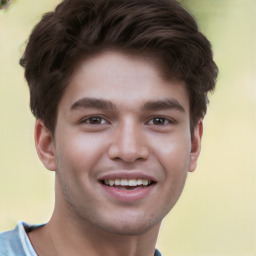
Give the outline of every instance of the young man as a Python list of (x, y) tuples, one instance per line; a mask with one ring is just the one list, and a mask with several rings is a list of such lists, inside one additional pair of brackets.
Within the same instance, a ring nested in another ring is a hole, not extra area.
[(55, 207), (51, 219), (46, 225), (32, 226), (22, 222), (13, 230), (0, 234), (0, 255), (70, 255), (152, 256), (161, 254), (154, 248), (161, 222), (177, 201), (182, 191), (188, 173), (195, 170), (199, 154), (203, 129), (202, 120), (206, 111), (207, 93), (214, 89), (217, 72), (208, 40), (199, 32), (196, 23), (189, 13), (173, 0), (64, 0), (54, 12), (46, 14), (32, 32), (21, 63), (25, 70), (25, 75), (29, 85), (31, 98), (31, 109), (36, 118), (35, 133), (36, 148), (39, 156), (46, 168), (56, 172), (55, 197)]

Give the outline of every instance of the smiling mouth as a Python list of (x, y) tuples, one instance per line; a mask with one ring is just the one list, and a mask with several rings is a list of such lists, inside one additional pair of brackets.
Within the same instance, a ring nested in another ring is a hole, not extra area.
[(122, 190), (134, 190), (144, 188), (152, 185), (154, 182), (150, 180), (146, 179), (142, 179), (138, 178), (140, 179), (107, 179), (102, 181), (103, 184), (110, 187), (116, 188)]

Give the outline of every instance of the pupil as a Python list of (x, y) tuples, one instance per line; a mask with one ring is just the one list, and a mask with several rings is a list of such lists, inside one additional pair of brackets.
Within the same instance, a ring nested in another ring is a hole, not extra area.
[(154, 124), (163, 124), (164, 122), (164, 118), (155, 118), (154, 120)]
[(99, 117), (91, 117), (90, 119), (91, 123), (96, 124), (100, 124), (101, 122), (101, 118)]

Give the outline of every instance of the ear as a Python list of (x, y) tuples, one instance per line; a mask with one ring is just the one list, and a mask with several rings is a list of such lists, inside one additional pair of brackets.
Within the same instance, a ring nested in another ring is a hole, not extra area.
[(201, 148), (201, 141), (203, 133), (203, 124), (201, 119), (196, 126), (194, 128), (194, 132), (191, 143), (190, 161), (189, 170), (187, 171), (191, 172), (195, 171), (195, 170), (197, 166), (197, 161), (200, 154)]
[(44, 125), (43, 121), (39, 119), (39, 120), (36, 121), (35, 128), (34, 136), (35, 140), (35, 144), (38, 155), (41, 161), (48, 170), (56, 171), (57, 167), (55, 157), (54, 139), (53, 138), (52, 132)]

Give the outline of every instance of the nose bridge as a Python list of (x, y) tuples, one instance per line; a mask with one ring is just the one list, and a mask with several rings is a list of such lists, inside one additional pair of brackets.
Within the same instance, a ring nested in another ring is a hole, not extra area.
[(127, 118), (127, 119), (122, 121), (117, 129), (116, 133), (113, 139), (113, 144), (112, 142), (110, 153), (110, 157), (122, 159), (124, 161), (128, 162), (132, 162), (138, 159), (146, 159), (148, 155), (148, 149), (143, 135), (142, 128), (139, 122), (137, 122), (131, 118)]
[(121, 149), (128, 152), (130, 151), (132, 152), (136, 152), (139, 145), (138, 137), (139, 137), (138, 135), (140, 127), (131, 120), (128, 120), (121, 124), (119, 132), (119, 141)]

